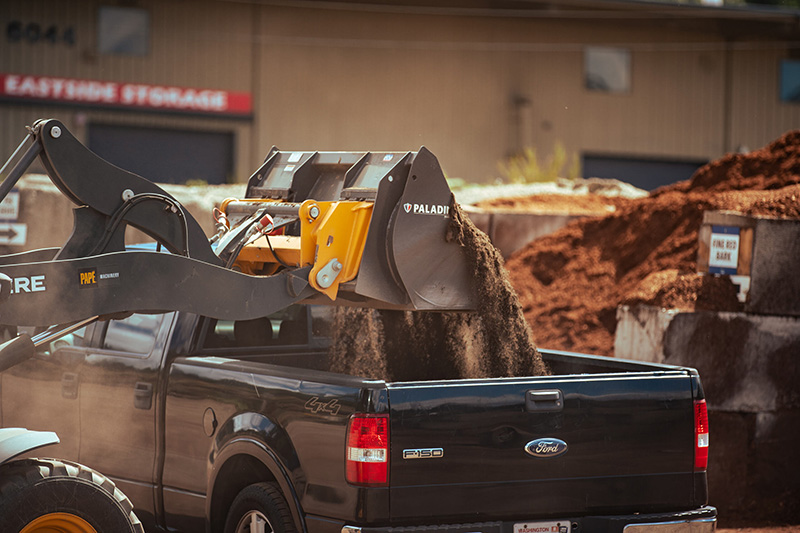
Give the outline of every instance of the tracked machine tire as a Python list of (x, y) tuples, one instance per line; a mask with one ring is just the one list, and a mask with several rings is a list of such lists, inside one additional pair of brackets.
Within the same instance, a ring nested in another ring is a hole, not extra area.
[(53, 531), (67, 531), (71, 533), (144, 533), (143, 527), (133, 511), (132, 503), (115, 485), (111, 480), (94, 470), (74, 462), (50, 459), (22, 459), (0, 466), (0, 522), (3, 526), (3, 531), (23, 533), (41, 533)]

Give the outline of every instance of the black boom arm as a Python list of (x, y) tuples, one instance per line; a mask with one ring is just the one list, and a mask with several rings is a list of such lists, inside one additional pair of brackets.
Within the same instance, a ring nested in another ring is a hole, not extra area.
[[(308, 268), (282, 271), (272, 276), (250, 276), (225, 268), (198, 223), (178, 201), (152, 182), (110, 164), (83, 146), (58, 120), (39, 120), (30, 130), (31, 143), (0, 186), (0, 202), (34, 160), (39, 157), (54, 184), (76, 205), (73, 232), (62, 248), (39, 250), (0, 257), (0, 272), (11, 278), (10, 286), (3, 284), (5, 301), (0, 305), (0, 323), (10, 325), (44, 326), (121, 312), (160, 312), (177, 310), (233, 320), (259, 317), (283, 308), (316, 292), (307, 285)], [(172, 253), (125, 250), (124, 235), (127, 224), (143, 231)]]

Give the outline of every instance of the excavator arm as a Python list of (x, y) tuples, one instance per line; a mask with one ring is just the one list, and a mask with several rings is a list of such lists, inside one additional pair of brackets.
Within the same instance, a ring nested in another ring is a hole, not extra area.
[[(109, 164), (86, 148), (56, 119), (36, 121), (18, 152), (27, 144), (15, 165), (0, 186), (0, 202), (37, 156), (58, 189), (75, 204), (73, 233), (62, 247), (0, 256), (0, 273), (11, 279), (0, 309), (0, 324), (43, 326), (123, 313), (181, 311), (228, 320), (242, 320), (264, 316), (298, 302), (409, 310), (473, 310), (476, 300), (463, 247), (446, 239), (454, 199), (435, 156), (424, 147), (416, 152), (285, 152), (272, 148), (261, 167), (249, 178), (244, 198), (224, 200), (216, 214), (218, 232), (210, 241), (194, 218), (175, 198), (150, 181)], [(153, 237), (159, 249), (125, 246), (125, 228), (130, 225)]]

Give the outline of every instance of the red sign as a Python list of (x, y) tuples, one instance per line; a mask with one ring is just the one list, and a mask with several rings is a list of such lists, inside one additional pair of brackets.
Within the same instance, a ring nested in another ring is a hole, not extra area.
[(65, 103), (73, 103), (130, 108), (143, 108), (156, 110), (227, 115), (249, 115), (252, 111), (251, 94), (246, 92), (234, 92), (221, 90), (203, 89), (65, 78), (0, 73), (0, 98)]

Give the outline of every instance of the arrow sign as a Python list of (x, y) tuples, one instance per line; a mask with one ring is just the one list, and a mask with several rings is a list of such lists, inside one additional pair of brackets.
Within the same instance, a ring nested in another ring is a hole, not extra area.
[(26, 245), (27, 225), (23, 223), (0, 223), (0, 245)]

